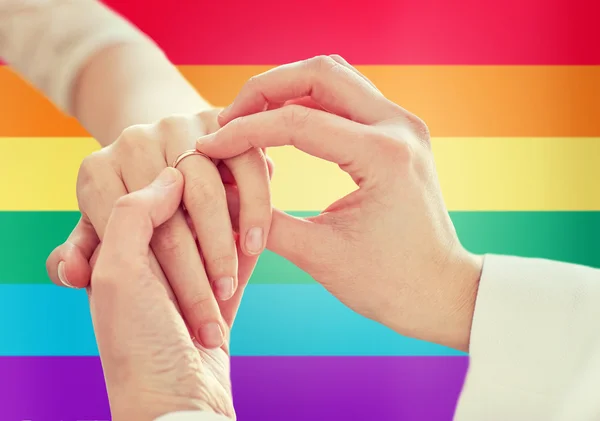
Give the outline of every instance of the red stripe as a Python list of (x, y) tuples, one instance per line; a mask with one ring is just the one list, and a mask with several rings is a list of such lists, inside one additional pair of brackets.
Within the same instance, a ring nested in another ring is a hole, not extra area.
[(600, 0), (385, 0), (366, 1), (340, 0), (283, 0), (225, 1), (193, 0), (176, 1), (156, 0), (106, 0), (107, 4), (124, 14), (148, 33), (161, 45), (176, 64), (279, 64), (322, 54), (338, 53), (356, 64), (600, 64)]

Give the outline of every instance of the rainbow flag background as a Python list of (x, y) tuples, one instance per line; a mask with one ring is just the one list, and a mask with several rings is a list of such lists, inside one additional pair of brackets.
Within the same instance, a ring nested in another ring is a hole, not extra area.
[[(600, 267), (600, 188), (600, 80), (600, 2), (579, 0), (377, 0), (369, 2), (344, 2), (337, 0), (275, 1), (109, 0), (109, 4), (150, 34), (210, 103), (228, 105), (247, 78), (272, 66), (321, 54), (339, 53), (365, 73), (387, 96), (424, 119), (430, 126), (443, 192), (461, 239), (471, 251), (537, 256)], [(100, 364), (84, 292), (56, 288), (47, 279), (44, 263), (49, 252), (65, 239), (78, 218), (74, 184), (81, 159), (99, 147), (74, 120), (64, 117), (46, 100), (6, 68), (0, 66), (0, 244), (0, 421), (106, 420), (110, 418)], [(304, 273), (273, 254), (265, 253), (252, 279), (234, 329), (232, 349), (234, 391), (239, 420), (450, 420), (469, 364), (466, 355), (437, 345), (404, 338), (347, 310)], [(269, 151), (277, 166), (273, 187), (276, 206), (296, 214), (314, 214), (354, 186), (335, 167), (285, 148)]]

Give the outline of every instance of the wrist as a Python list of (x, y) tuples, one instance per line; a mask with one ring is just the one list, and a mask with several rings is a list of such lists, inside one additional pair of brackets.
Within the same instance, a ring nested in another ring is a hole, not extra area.
[(435, 279), (432, 286), (423, 285), (423, 290), (419, 292), (407, 303), (406, 297), (402, 297), (401, 302), (396, 304), (394, 299), (384, 306), (383, 315), (376, 320), (402, 335), (468, 352), (471, 328), (480, 278), (483, 264), (483, 257), (467, 252), (457, 242), (457, 247), (444, 260), (444, 264), (434, 269), (430, 266), (420, 282), (426, 282)]
[(442, 323), (433, 340), (441, 345), (467, 352), (469, 349), (471, 330), (476, 301), (483, 265), (483, 256), (470, 253), (465, 250), (463, 254), (454, 264), (448, 273), (448, 277), (445, 282), (452, 286), (452, 290), (448, 294), (448, 308), (444, 315)]

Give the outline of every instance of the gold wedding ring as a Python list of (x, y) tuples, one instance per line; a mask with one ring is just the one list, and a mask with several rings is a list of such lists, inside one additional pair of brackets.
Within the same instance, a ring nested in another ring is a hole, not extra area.
[(194, 155), (198, 155), (204, 157), (210, 161), (213, 162), (213, 161), (210, 157), (203, 153), (195, 149), (191, 149), (183, 152), (176, 158), (172, 165), (173, 168), (176, 168), (181, 162), (181, 161), (190, 156)]

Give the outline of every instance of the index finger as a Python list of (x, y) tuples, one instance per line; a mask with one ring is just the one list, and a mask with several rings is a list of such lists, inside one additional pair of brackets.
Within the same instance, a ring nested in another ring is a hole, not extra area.
[(198, 139), (196, 147), (200, 151), (212, 157), (223, 159), (234, 157), (252, 148), (260, 148), (286, 146), (292, 146), (312, 156), (337, 164), (352, 176), (358, 184), (368, 173), (367, 169), (372, 163), (372, 158), (381, 139), (387, 139), (370, 126), (363, 125), (326, 112), (296, 105), (291, 105), (277, 109), (263, 112), (237, 119), (214, 133)]
[(373, 124), (397, 116), (402, 110), (399, 106), (388, 100), (370, 83), (361, 75), (328, 56), (319, 56), (308, 60), (280, 66), (252, 78), (245, 84), (232, 104), (219, 114), (219, 121), (222, 126), (238, 117), (263, 111), (271, 104), (282, 104), (288, 101), (305, 97), (309, 97), (325, 110), (362, 124)]

